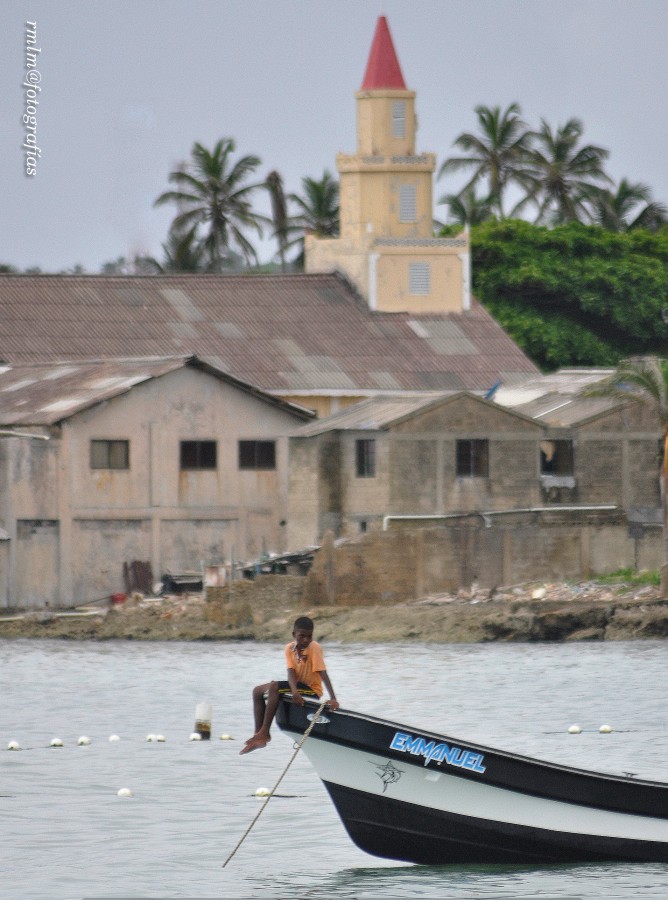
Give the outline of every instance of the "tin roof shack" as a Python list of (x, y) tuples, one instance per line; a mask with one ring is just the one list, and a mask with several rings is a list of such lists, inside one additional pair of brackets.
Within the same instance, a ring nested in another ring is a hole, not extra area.
[(540, 498), (538, 448), (544, 432), (543, 426), (530, 418), (469, 393), (456, 392), (371, 399), (338, 414), (304, 425), (290, 437), (290, 462), (288, 536), (292, 547), (318, 543), (328, 528), (337, 536), (348, 536), (382, 528), (384, 516), (411, 516), (420, 524), (422, 517), (489, 509), (502, 510), (537, 504)]
[(287, 496), (287, 432), (312, 416), (309, 412), (272, 396), (191, 356), (30, 364), (0, 367), (0, 487), (2, 522), (10, 537), (5, 572), (0, 572), (0, 606), (17, 608), (70, 606), (107, 596), (123, 588), (123, 565), (135, 560), (150, 561), (153, 573), (198, 569), (201, 561), (219, 561), (233, 550), (237, 559), (256, 556), (266, 549), (284, 551)]
[(650, 404), (640, 402), (629, 396), (629, 401), (601, 397), (591, 398), (581, 395), (584, 388), (605, 378), (612, 370), (584, 369), (563, 369), (520, 386), (500, 388), (494, 398), (499, 404), (530, 417), (545, 429), (540, 448), (541, 502), (546, 505), (615, 505), (624, 510), (631, 522), (661, 523), (659, 478), (661, 433), (657, 412)]

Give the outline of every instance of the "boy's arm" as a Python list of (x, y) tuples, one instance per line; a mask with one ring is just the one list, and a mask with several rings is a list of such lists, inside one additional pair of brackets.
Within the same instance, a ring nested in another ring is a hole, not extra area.
[(328, 692), (330, 698), (326, 705), (331, 709), (335, 710), (339, 708), (339, 704), (336, 698), (334, 690), (330, 679), (326, 670), (322, 670), (321, 673), (322, 680)]
[(287, 672), (288, 680), (292, 697), (292, 702), (296, 703), (296, 705), (303, 706), (305, 702), (303, 696), (299, 693), (297, 685), (298, 681), (295, 669), (288, 667)]

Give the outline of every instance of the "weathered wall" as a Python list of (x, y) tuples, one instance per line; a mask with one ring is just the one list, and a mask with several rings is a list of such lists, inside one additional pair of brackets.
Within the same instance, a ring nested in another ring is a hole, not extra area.
[[(156, 580), (166, 571), (199, 570), (200, 561), (219, 562), (225, 557), (246, 560), (266, 551), (280, 552), (286, 549), (287, 485), (287, 433), (304, 420), (290, 412), (199, 369), (187, 367), (135, 386), (125, 393), (65, 420), (60, 429), (52, 429), (49, 441), (9, 438), (0, 442), (0, 522), (9, 534), (8, 588), (0, 596), (0, 607), (70, 606), (123, 590), (123, 565), (134, 560), (149, 561)], [(90, 440), (129, 440), (130, 465), (127, 469), (92, 469), (90, 458)], [(271, 439), (277, 444), (275, 469), (239, 470), (238, 440)], [(215, 440), (217, 445), (217, 469), (180, 471), (180, 442), (184, 440)]]
[(447, 526), (420, 529), (398, 526), (387, 531), (367, 534), (335, 546), (331, 535), (327, 536), (307, 578), (304, 600), (308, 603), (352, 605), (401, 601), (433, 593), (469, 590), (474, 582), (484, 588), (535, 581), (581, 580), (634, 565), (641, 561), (644, 568), (659, 568), (662, 557), (662, 529), (646, 528), (639, 537), (632, 537), (624, 516), (619, 513), (588, 515), (551, 512), (544, 514), (516, 514), (491, 520), (489, 527), (477, 516), (463, 516)]

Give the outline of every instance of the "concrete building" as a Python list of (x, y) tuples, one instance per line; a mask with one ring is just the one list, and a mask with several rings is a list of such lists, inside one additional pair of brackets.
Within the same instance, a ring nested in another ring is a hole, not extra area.
[(199, 572), (201, 563), (220, 564), (225, 560), (255, 558), (266, 550), (286, 550), (287, 478), (287, 432), (311, 416), (307, 411), (270, 396), (194, 358), (130, 359), (7, 366), (0, 367), (0, 498), (4, 540), (0, 540), (0, 607), (68, 606), (105, 597), (124, 588), (124, 567), (135, 561), (148, 562), (156, 580), (166, 573)]
[(582, 386), (603, 378), (607, 370), (572, 370), (537, 379), (513, 391), (507, 389), (499, 402), (464, 392), (371, 399), (338, 414), (300, 426), (290, 439), (290, 463), (288, 535), (293, 546), (320, 541), (327, 529), (342, 537), (382, 529), (389, 519), (402, 519), (416, 526), (434, 524), (473, 512), (497, 515), (515, 510), (548, 509), (559, 511), (605, 506), (619, 509), (627, 520), (641, 527), (655, 527), (661, 522), (658, 473), (658, 425), (655, 410), (639, 402), (584, 398), (578, 394)]

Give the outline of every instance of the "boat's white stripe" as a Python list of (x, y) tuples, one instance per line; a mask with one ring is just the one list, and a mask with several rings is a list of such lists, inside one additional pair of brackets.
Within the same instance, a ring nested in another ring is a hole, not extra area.
[[(616, 838), (668, 842), (668, 820), (599, 809), (525, 794), (487, 784), (474, 778), (457, 777), (403, 760), (392, 760), (393, 767), (401, 771), (400, 779), (387, 785), (384, 793), (380, 770), (390, 758), (318, 740), (313, 736), (304, 743), (303, 749), (322, 780), (374, 795), (385, 794), (388, 798), (459, 815), (548, 830)], [(299, 733), (285, 732), (298, 741), (301, 737)]]

